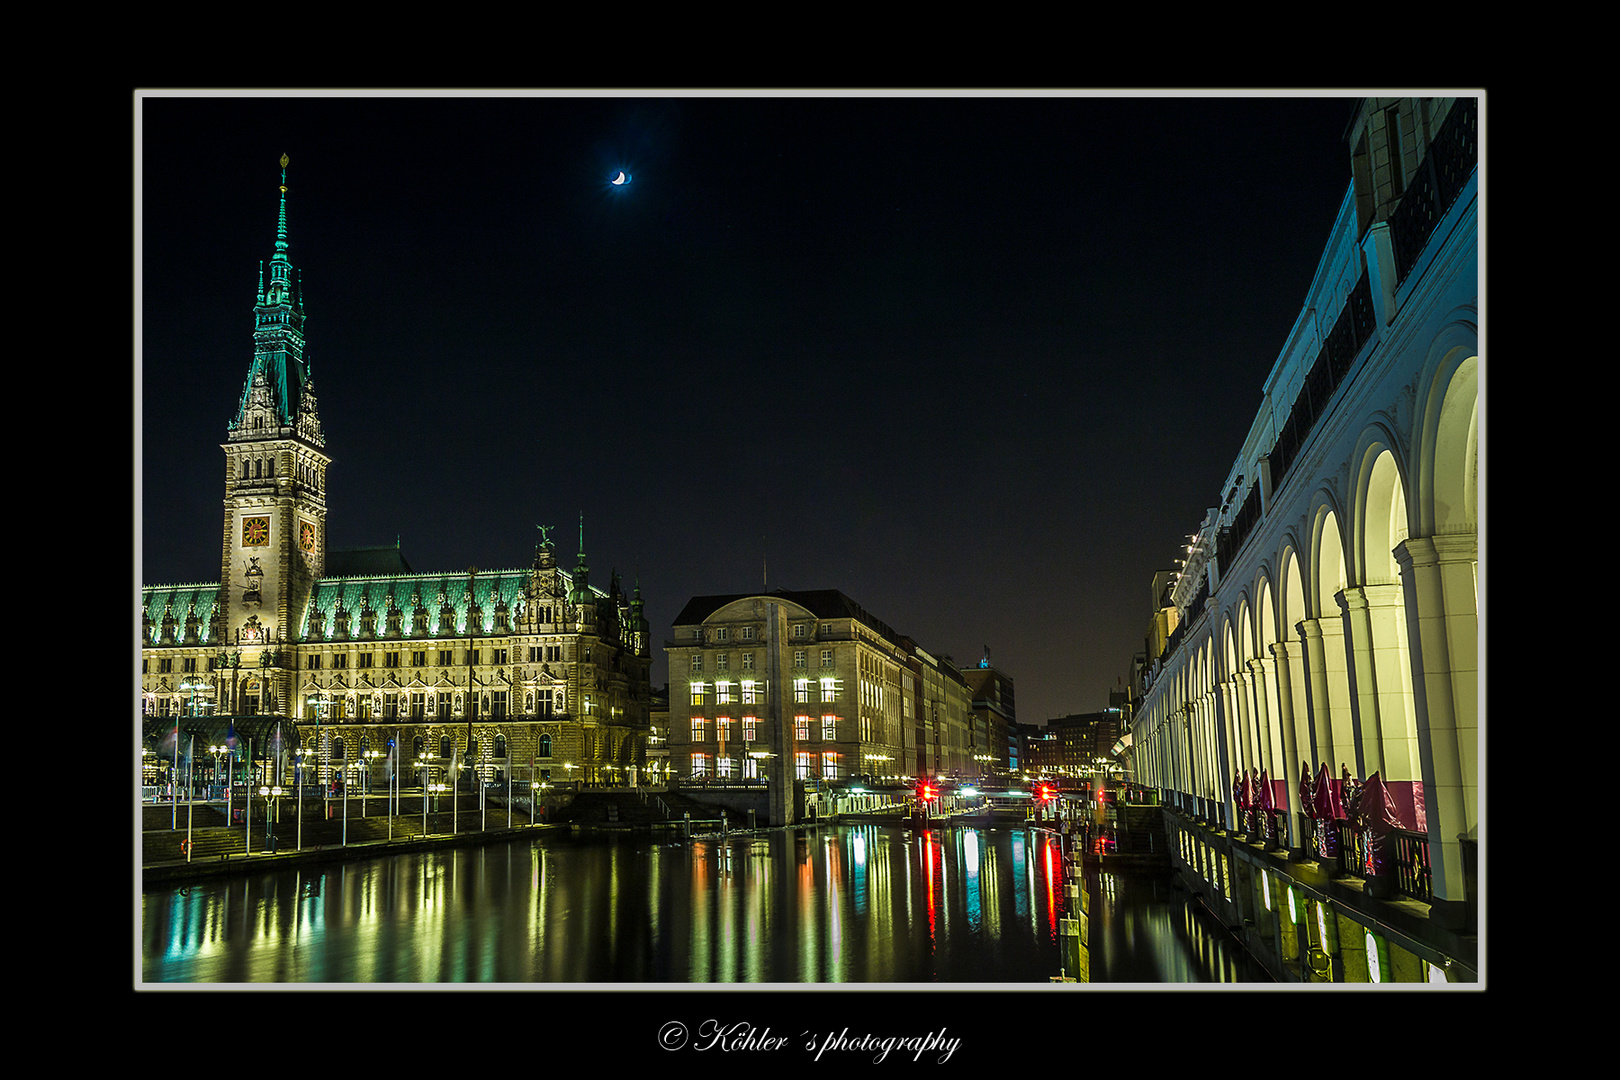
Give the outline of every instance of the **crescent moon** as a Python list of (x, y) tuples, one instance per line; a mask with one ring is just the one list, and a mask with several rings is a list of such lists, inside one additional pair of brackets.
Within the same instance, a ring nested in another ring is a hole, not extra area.
[(628, 181), (628, 178), (625, 173), (621, 171), (618, 176), (611, 182), (616, 185), (622, 185)]

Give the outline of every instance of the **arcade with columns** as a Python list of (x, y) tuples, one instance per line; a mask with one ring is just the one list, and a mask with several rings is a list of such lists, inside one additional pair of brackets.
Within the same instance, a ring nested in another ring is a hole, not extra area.
[(1478, 254), (1477, 99), (1363, 99), (1347, 134), (1353, 174), (1307, 299), (1263, 389), (1263, 400), (1220, 498), (1185, 541), (1177, 573), (1164, 584), (1147, 652), (1135, 674), (1140, 689), (1130, 734), (1133, 776), (1179, 812), (1172, 827), (1180, 870), (1278, 971), (1308, 981), (1384, 981), (1400, 968), (1406, 981), (1473, 981), (1477, 974), (1482, 715), (1480, 490), (1481, 360)]

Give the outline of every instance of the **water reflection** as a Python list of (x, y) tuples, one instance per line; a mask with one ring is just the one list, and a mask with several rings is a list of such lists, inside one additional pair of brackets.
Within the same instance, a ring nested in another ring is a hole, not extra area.
[(912, 832), (875, 825), (682, 842), (563, 837), (454, 851), (411, 853), (311, 871), (286, 871), (143, 894), (141, 978), (146, 982), (521, 983), (610, 982), (1043, 982), (1057, 970), (1056, 920), (1061, 914), (1061, 852), (1054, 837), (1018, 829)]
[(1089, 874), (1085, 884), (1091, 894), (1090, 944), (1091, 982), (1158, 984), (1171, 983), (1235, 983), (1270, 982), (1270, 977), (1192, 897), (1156, 875)]

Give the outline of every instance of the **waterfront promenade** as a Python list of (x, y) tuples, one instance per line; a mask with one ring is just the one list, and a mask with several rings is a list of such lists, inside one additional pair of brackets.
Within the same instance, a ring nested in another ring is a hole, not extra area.
[(508, 808), (504, 799), (489, 798), (481, 808), (476, 795), (463, 791), (454, 807), (449, 795), (429, 796), (425, 817), (421, 794), (407, 792), (400, 798), (399, 812), (389, 817), (386, 796), (343, 799), (304, 795), (301, 830), (294, 798), (284, 797), (274, 814), (256, 797), (249, 817), (235, 804), (228, 819), (224, 800), (139, 805), (139, 856), (143, 885), (154, 886), (225, 875), (384, 856), (408, 851), (501, 842), (550, 832), (590, 828), (609, 830), (658, 829), (720, 829), (719, 811), (665, 792), (655, 810), (632, 788), (602, 791), (585, 791), (547, 800), (531, 818), (525, 804)]
[[(463, 791), (453, 807), (450, 795), (429, 795), (425, 817), (421, 793), (406, 791), (400, 798), (399, 812), (389, 817), (386, 796), (348, 799), (346, 831), (343, 799), (304, 794), (301, 830), (294, 797), (283, 797), (267, 832), (265, 821), (271, 814), (263, 800), (255, 798), (250, 816), (220, 800), (139, 805), (139, 855), (143, 886), (159, 886), (225, 875), (384, 856), (409, 851), (502, 842), (553, 832), (643, 833), (688, 836), (746, 831), (745, 818), (666, 789), (589, 789), (546, 796), (532, 818), (523, 799), (509, 809), (504, 798), (489, 797), (481, 808), (475, 794)], [(861, 820), (905, 822), (903, 810), (898, 804), (876, 813), (836, 815), (818, 822)]]

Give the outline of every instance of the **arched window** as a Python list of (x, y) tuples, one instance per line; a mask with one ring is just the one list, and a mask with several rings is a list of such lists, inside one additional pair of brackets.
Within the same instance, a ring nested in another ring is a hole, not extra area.
[(507, 757), (506, 741), (504, 735), (496, 735), (494, 743), (494, 752), (493, 756), (498, 759), (503, 759)]
[(359, 746), (359, 754), (363, 759), (370, 751), (369, 736), (362, 735), (360, 739)]
[(424, 750), (424, 741), (422, 736), (418, 735), (413, 739), (413, 757), (422, 757)]
[(442, 759), (451, 757), (451, 742), (449, 736), (444, 736), (440, 738), (439, 755)]
[(345, 752), (346, 748), (344, 739), (339, 737), (332, 740), (331, 758), (335, 760), (341, 761), (345, 760), (346, 756)]
[(539, 745), (539, 756), (544, 757), (550, 757), (552, 754), (552, 740), (549, 734), (544, 733), (540, 736)]

